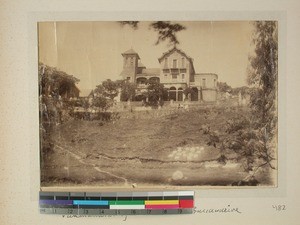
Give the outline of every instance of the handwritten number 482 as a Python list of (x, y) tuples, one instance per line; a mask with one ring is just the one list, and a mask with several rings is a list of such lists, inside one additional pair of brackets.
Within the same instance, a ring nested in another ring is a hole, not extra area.
[(275, 209), (277, 211), (282, 211), (286, 210), (286, 206), (284, 205), (272, 205), (273, 209)]

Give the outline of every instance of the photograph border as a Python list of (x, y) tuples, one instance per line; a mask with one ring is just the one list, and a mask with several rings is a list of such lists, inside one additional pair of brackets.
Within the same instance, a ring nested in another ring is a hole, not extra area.
[[(286, 106), (286, 82), (283, 74), (285, 74), (286, 36), (286, 15), (284, 11), (270, 12), (211, 12), (207, 11), (203, 12), (198, 12), (120, 12), (113, 12), (109, 13), (105, 12), (78, 12), (74, 13), (68, 12), (34, 12), (29, 15), (28, 26), (28, 33), (31, 41), (28, 47), (29, 55), (32, 60), (28, 62), (29, 74), (36, 74), (33, 81), (37, 83), (38, 54), (37, 53), (37, 22), (48, 21), (108, 21), (131, 20), (139, 20), (143, 21), (156, 20), (195, 21), (247, 20), (277, 20), (279, 29), (279, 39), (278, 48), (279, 56), (278, 63), (279, 67), (278, 76), (278, 168), (278, 188), (268, 187), (257, 188), (247, 187), (241, 188), (215, 187), (209, 186), (197, 187), (197, 191), (201, 191), (201, 195), (208, 198), (219, 197), (266, 197), (286, 197), (286, 136), (285, 132), (286, 128)], [(39, 179), (37, 183), (37, 177), (40, 178), (39, 172), (36, 168), (40, 168), (39, 161), (39, 136), (35, 129), (31, 129), (32, 137), (36, 137), (32, 141), (30, 170), (31, 186), (31, 197), (34, 198), (36, 190), (40, 190)], [(34, 124), (38, 124), (38, 84), (35, 88), (35, 93), (31, 92), (32, 99), (37, 101), (29, 103), (36, 109), (37, 114), (30, 119)], [(89, 190), (98, 189), (104, 190), (107, 188), (99, 187), (71, 187), (72, 190)], [(180, 186), (180, 189), (195, 189), (194, 185), (185, 187)], [(67, 188), (55, 188), (55, 190), (70, 190), (68, 186)], [(54, 190), (50, 188), (42, 188), (42, 190)], [(128, 190), (121, 188), (122, 191)], [(117, 188), (113, 190), (121, 190)], [(131, 191), (135, 190), (129, 189)]]

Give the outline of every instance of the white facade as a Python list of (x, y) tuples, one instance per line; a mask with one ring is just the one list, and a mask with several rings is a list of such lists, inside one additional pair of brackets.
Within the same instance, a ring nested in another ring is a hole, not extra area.
[[(147, 69), (139, 60), (139, 56), (133, 49), (129, 50), (122, 54), (124, 58), (124, 67), (121, 74), (124, 79), (128, 79), (130, 82), (134, 82), (138, 84), (139, 93), (142, 93), (142, 89), (147, 88), (147, 81), (151, 80), (155, 80), (163, 84), (168, 90), (168, 100), (181, 101), (188, 99), (192, 101), (217, 101), (217, 84), (218, 78), (217, 74), (209, 73), (202, 73), (196, 74), (195, 72), (192, 58), (186, 55), (186, 53), (175, 47), (165, 53), (158, 59), (160, 67), (158, 68)], [(192, 89), (189, 98), (182, 93), (188, 88)], [(128, 58), (133, 61), (128, 61)]]

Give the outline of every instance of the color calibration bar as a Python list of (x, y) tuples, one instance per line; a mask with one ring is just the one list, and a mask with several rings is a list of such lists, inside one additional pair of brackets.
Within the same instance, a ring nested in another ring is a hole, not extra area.
[(83, 215), (136, 215), (179, 214), (183, 214), (192, 213), (194, 206), (194, 191), (173, 191), (171, 192), (128, 192), (106, 193), (84, 192), (40, 192), (40, 201), (39, 199), (40, 211), (43, 214), (60, 214)]

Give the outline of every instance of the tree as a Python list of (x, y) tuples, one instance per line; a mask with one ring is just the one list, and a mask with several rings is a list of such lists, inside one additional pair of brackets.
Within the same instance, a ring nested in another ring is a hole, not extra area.
[(231, 92), (232, 91), (232, 87), (230, 86), (225, 82), (217, 82), (217, 87), (219, 92), (223, 92), (223, 93), (227, 92)]
[(244, 86), (240, 87), (232, 88), (231, 93), (231, 94), (236, 95), (238, 95), (240, 92), (242, 96), (243, 96), (247, 94), (250, 94), (251, 88), (250, 88), (247, 86)]
[(277, 110), (276, 106), (277, 94), (278, 64), (278, 29), (276, 21), (259, 21), (254, 23), (255, 31), (253, 42), (255, 46), (254, 54), (249, 58), (250, 62), (250, 66), (248, 70), (248, 84), (252, 86), (253, 88), (250, 93), (250, 104), (254, 121), (253, 125), (256, 130), (261, 132), (258, 137), (258, 141), (262, 144), (260, 148), (260, 153), (266, 164), (273, 168), (270, 162), (274, 159), (275, 151), (273, 142), (276, 137), (277, 123)]
[(216, 132), (208, 131), (208, 145), (212, 145), (216, 148), (220, 149), (221, 159), (226, 162), (225, 150), (229, 150), (233, 151), (238, 155), (237, 159), (243, 164), (246, 171), (251, 172), (250, 181), (244, 183), (239, 181), (238, 183), (249, 185), (254, 184), (258, 182), (254, 177), (257, 172), (264, 167), (275, 169), (274, 163), (271, 163), (276, 159), (274, 139), (276, 139), (277, 121), (277, 116), (276, 101), (277, 97), (278, 57), (277, 23), (273, 21), (260, 21), (254, 23), (255, 31), (253, 40), (254, 48), (254, 54), (249, 57), (248, 79), (248, 83), (251, 87), (246, 91), (250, 93), (250, 113), (244, 112), (227, 121), (225, 128), (221, 135)]
[(255, 46), (254, 54), (249, 57), (250, 62), (250, 66), (248, 69), (248, 84), (254, 87), (250, 94), (250, 105), (257, 122), (255, 126), (265, 129), (266, 134), (271, 135), (270, 138), (274, 135), (274, 131), (277, 124), (276, 106), (277, 90), (278, 64), (278, 33), (277, 22), (273, 21), (259, 21), (254, 23), (255, 31), (253, 42)]
[(95, 98), (94, 96), (93, 102), (93, 106), (97, 107), (104, 111), (105, 111), (113, 105), (113, 102), (109, 99), (103, 96), (96, 96)]
[(148, 104), (151, 106), (155, 106), (162, 105), (163, 103), (163, 96), (164, 96), (166, 91), (163, 84), (160, 83), (155, 81), (149, 81), (147, 89)]
[(66, 95), (68, 97), (74, 95), (74, 92), (78, 92), (78, 89), (75, 84), (81, 81), (72, 75), (70, 75), (63, 71), (61, 71), (53, 67), (48, 66), (43, 64), (44, 63), (39, 63), (39, 83), (40, 91), (39, 89), (40, 94), (47, 96), (51, 95), (52, 97), (59, 98), (57, 97)]
[(118, 94), (118, 90), (119, 86), (117, 82), (113, 81), (110, 80), (110, 79), (106, 79), (108, 80), (102, 82), (102, 84), (98, 85), (94, 91), (94, 92), (96, 95), (100, 95), (104, 97), (111, 99), (109, 100), (114, 100), (114, 99)]
[(122, 81), (117, 81), (119, 85), (118, 85), (121, 90), (121, 93), (120, 100), (123, 101), (133, 100), (135, 96), (136, 88), (136, 84), (128, 82), (128, 80), (120, 80)]
[[(169, 44), (174, 45), (179, 44), (179, 42), (176, 35), (179, 32), (186, 29), (187, 28), (178, 23), (172, 23), (168, 21), (156, 21), (158, 22), (154, 22), (150, 23), (149, 28), (152, 29), (158, 33), (157, 42), (156, 40), (155, 45), (157, 45), (161, 42), (168, 40), (169, 42)], [(128, 25), (132, 27), (134, 29), (138, 29), (138, 27), (139, 21), (121, 21), (120, 24), (123, 25)]]
[(114, 98), (119, 94), (118, 88), (119, 90), (119, 82), (115, 81), (110, 81), (112, 80), (108, 79), (104, 81), (93, 90), (93, 105), (105, 111), (112, 106), (113, 106), (114, 102)]
[(187, 99), (189, 95), (191, 99), (192, 94), (193, 95), (198, 95), (197, 91), (192, 88), (188, 87), (186, 88), (185, 88), (183, 92)]

